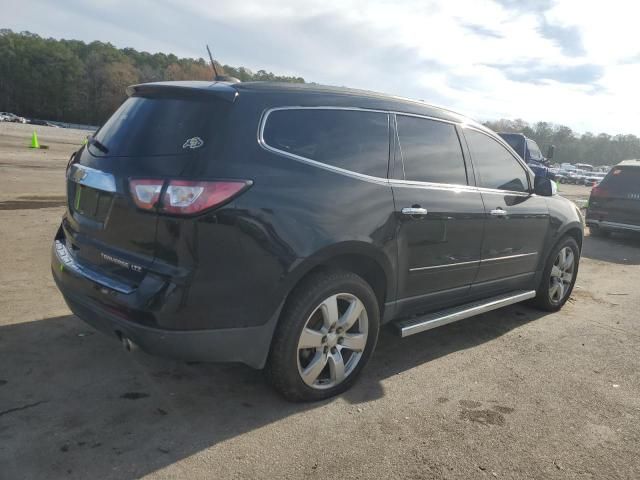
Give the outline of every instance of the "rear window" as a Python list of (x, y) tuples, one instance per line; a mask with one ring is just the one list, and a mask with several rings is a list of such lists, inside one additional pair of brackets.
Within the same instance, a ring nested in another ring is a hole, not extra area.
[(614, 167), (602, 181), (600, 185), (612, 190), (626, 193), (633, 192), (640, 192), (640, 167)]
[(220, 140), (229, 108), (227, 103), (218, 99), (202, 97), (193, 98), (147, 97), (129, 97), (98, 131), (94, 137), (108, 149), (107, 154), (91, 146), (91, 153), (100, 156), (151, 156), (189, 154), (210, 149)]
[(314, 109), (287, 109), (273, 111), (269, 114), (263, 133), (263, 139), (267, 145), (278, 150), (358, 173), (384, 178), (387, 176), (389, 149), (389, 128), (388, 115), (384, 113), (350, 110)]

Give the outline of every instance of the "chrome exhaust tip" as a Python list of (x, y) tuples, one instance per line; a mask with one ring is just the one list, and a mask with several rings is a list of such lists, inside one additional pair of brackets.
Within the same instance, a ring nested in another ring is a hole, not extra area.
[(132, 340), (125, 336), (124, 335), (120, 335), (121, 343), (125, 350), (129, 352), (133, 352), (137, 350), (139, 348), (138, 347)]

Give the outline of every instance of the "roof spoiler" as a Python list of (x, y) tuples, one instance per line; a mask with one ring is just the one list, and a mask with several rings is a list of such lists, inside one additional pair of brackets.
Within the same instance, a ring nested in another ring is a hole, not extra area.
[(208, 83), (210, 82), (173, 82), (157, 82), (132, 85), (126, 88), (126, 94), (129, 96), (143, 96), (147, 95), (156, 96), (163, 96), (198, 97), (208, 97), (213, 96), (229, 102), (234, 102), (239, 92), (228, 83), (222, 82)]

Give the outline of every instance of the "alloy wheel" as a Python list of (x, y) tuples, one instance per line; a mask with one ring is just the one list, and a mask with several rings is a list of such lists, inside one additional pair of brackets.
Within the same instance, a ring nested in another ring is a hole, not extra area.
[(352, 374), (361, 359), (367, 343), (368, 327), (368, 319), (366, 309), (362, 301), (352, 294), (346, 293), (340, 293), (328, 297), (317, 306), (306, 321), (299, 338), (297, 356), (299, 374), (306, 385), (315, 389), (326, 389), (334, 387), (344, 381), (348, 376)]
[(551, 270), (549, 289), (549, 298), (552, 303), (557, 304), (561, 302), (569, 292), (574, 277), (575, 263), (575, 256), (571, 247), (563, 247), (558, 253)]

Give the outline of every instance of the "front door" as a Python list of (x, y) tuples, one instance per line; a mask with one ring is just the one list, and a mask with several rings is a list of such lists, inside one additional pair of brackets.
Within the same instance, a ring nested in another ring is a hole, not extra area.
[(533, 282), (536, 270), (542, 263), (540, 258), (548, 231), (550, 218), (545, 198), (532, 193), (533, 178), (524, 166), (506, 147), (490, 136), (480, 131), (467, 128), (464, 132), (473, 163), (477, 181), (485, 207), (485, 230), (479, 271), (471, 292), (473, 297), (499, 293), (524, 288), (534, 288)]
[(483, 233), (484, 209), (480, 192), (468, 182), (467, 171), (459, 137), (454, 125), (434, 120), (397, 114), (396, 119), (397, 134), (394, 176), (400, 181), (391, 180), (398, 223), (398, 263), (399, 267), (397, 315), (405, 315), (438, 309), (450, 305), (463, 302), (478, 271)]

